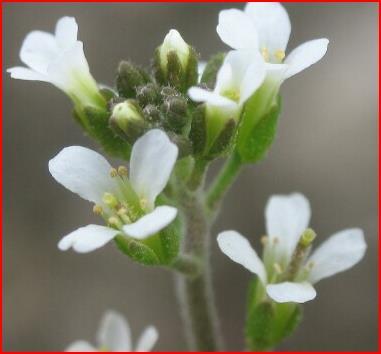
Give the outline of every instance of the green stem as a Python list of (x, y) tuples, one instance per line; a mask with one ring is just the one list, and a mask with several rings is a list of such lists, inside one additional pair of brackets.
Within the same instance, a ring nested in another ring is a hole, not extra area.
[(233, 153), (229, 159), (228, 159), (216, 178), (211, 187), (209, 188), (206, 199), (206, 204), (209, 210), (214, 210), (217, 208), (225, 194), (232, 184), (240, 171), (242, 164), (239, 157), (237, 153)]
[(188, 181), (188, 188), (192, 191), (194, 191), (199, 188), (202, 184), (204, 180), (205, 174), (206, 169), (208, 165), (208, 161), (201, 159), (195, 159), (193, 170), (191, 175)]
[(220, 341), (216, 311), (213, 294), (210, 268), (209, 225), (206, 219), (204, 208), (199, 195), (194, 193), (185, 192), (181, 202), (182, 206), (182, 211), (186, 221), (186, 233), (183, 247), (185, 252), (199, 260), (200, 268), (200, 274), (189, 278), (179, 274), (176, 275), (177, 293), (182, 311), (186, 332), (189, 349), (193, 351), (209, 351), (211, 352), (220, 350)]

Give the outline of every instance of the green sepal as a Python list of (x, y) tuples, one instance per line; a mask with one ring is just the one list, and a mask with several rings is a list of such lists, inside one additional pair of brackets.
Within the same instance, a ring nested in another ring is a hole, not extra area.
[(136, 98), (136, 88), (147, 83), (151, 81), (149, 75), (141, 68), (135, 65), (128, 61), (121, 61), (118, 67), (116, 78), (116, 85), (119, 95), (126, 98)]
[[(281, 100), (279, 95), (276, 100), (262, 116), (258, 116), (257, 109), (259, 109), (257, 105), (258, 101), (256, 97), (248, 102), (245, 106), (242, 115), (242, 123), (239, 128), (237, 140), (237, 151), (243, 163), (254, 163), (260, 161), (265, 156), (272, 144), (276, 135), (278, 119), (281, 111)], [(250, 124), (245, 124), (246, 122), (250, 122)]]
[(81, 125), (90, 136), (100, 143), (105, 152), (113, 156), (128, 160), (130, 155), (131, 145), (116, 135), (109, 126), (109, 112), (97, 109), (89, 106), (90, 107), (85, 107), (80, 111), (75, 111), (74, 114), (75, 119), (80, 122)]
[(133, 260), (137, 262), (145, 265), (150, 266), (160, 265), (161, 263), (158, 257), (155, 253), (150, 247), (139, 241), (131, 238), (126, 238), (120, 235), (115, 238), (115, 242), (119, 250)]
[(214, 88), (218, 71), (222, 65), (226, 55), (226, 53), (221, 52), (212, 56), (209, 60), (203, 72), (200, 82), (207, 85), (210, 88)]
[(249, 283), (246, 324), (245, 330), (246, 344), (248, 351), (263, 351), (270, 350), (277, 346), (280, 342), (293, 333), (299, 324), (302, 318), (302, 309), (300, 305), (295, 303), (277, 303), (268, 298), (265, 293), (265, 289), (257, 277)]
[(206, 146), (207, 135), (207, 131), (206, 112), (206, 107), (204, 104), (198, 106), (193, 110), (191, 128), (190, 132), (189, 137), (192, 143), (193, 149), (193, 154), (197, 156), (202, 154)]
[(184, 83), (182, 87), (182, 91), (185, 92), (191, 87), (197, 84), (198, 80), (198, 60), (199, 56), (196, 51), (192, 46), (189, 46), (189, 53), (187, 65), (185, 73), (185, 78)]
[(161, 264), (166, 265), (171, 264), (177, 257), (179, 253), (180, 245), (181, 223), (178, 217), (177, 219), (160, 232), (158, 236), (160, 240), (161, 244)]
[(222, 155), (226, 152), (231, 144), (232, 139), (234, 135), (236, 126), (236, 123), (234, 119), (229, 119), (225, 124), (222, 130), (219, 135), (213, 143), (213, 144), (209, 150), (207, 155), (208, 159), (213, 159)]

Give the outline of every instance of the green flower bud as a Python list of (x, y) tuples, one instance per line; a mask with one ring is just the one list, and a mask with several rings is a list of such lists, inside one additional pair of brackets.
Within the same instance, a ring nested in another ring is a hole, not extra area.
[(136, 97), (140, 105), (144, 107), (145, 106), (149, 104), (158, 104), (160, 99), (159, 89), (157, 85), (152, 83), (148, 83), (148, 84), (143, 86), (139, 86), (136, 90)]
[(116, 78), (116, 85), (119, 95), (126, 98), (136, 98), (136, 88), (149, 82), (150, 80), (149, 75), (142, 69), (128, 61), (122, 61), (119, 65)]
[(188, 120), (187, 107), (187, 101), (185, 98), (177, 96), (169, 96), (164, 102), (163, 106), (163, 110), (165, 115), (166, 123), (170, 129), (177, 133), (181, 133), (183, 128), (187, 124)]
[(127, 139), (129, 142), (133, 143), (137, 138), (141, 136), (148, 127), (147, 123), (144, 119), (143, 114), (140, 110), (139, 106), (132, 100), (126, 100), (126, 101), (119, 103), (114, 106), (112, 110), (112, 114), (110, 120), (110, 124), (116, 133)]
[(143, 110), (143, 114), (146, 120), (149, 122), (153, 123), (157, 123), (161, 121), (161, 113), (158, 107), (154, 105), (150, 104), (148, 104)]
[(164, 85), (168, 84), (177, 88), (184, 92), (193, 85), (197, 83), (198, 76), (197, 67), (197, 55), (192, 47), (185, 42), (178, 31), (172, 29), (166, 36), (161, 46), (157, 50), (155, 54), (154, 65), (156, 79), (160, 84)]

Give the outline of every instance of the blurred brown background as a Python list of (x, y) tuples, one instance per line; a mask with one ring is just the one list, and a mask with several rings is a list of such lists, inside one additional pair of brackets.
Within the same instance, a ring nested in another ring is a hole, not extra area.
[[(52, 31), (57, 19), (64, 15), (75, 16), (80, 26), (79, 38), (85, 42), (85, 51), (93, 74), (100, 83), (112, 84), (115, 69), (120, 59), (128, 58), (146, 66), (153, 51), (170, 28), (179, 29), (186, 41), (196, 46), (204, 59), (216, 51), (226, 49), (215, 33), (219, 9), (233, 7), (229, 4), (8, 4), (4, 5), (4, 190), (5, 316), (4, 347), (5, 351), (32, 351), (63, 350), (68, 343), (79, 338), (93, 339), (102, 313), (109, 307), (121, 311), (129, 318), (135, 339), (145, 324), (152, 323), (159, 328), (160, 338), (156, 350), (185, 350), (178, 310), (173, 292), (172, 275), (160, 269), (146, 269), (123, 257), (112, 245), (87, 255), (58, 252), (56, 245), (60, 237), (80, 226), (96, 220), (89, 204), (58, 185), (48, 173), (47, 163), (62, 147), (74, 144), (95, 147), (81, 132), (71, 118), (71, 103), (61, 92), (47, 84), (12, 80), (5, 73), (5, 68), (20, 64), (18, 53), (24, 36), (32, 29)], [(268, 157), (264, 162), (246, 169), (228, 195), (224, 209), (215, 228), (215, 233), (227, 228), (234, 228), (255, 240), (264, 232), (263, 208), (268, 197), (273, 193), (303, 192), (310, 198), (313, 211), (312, 225), (318, 232), (320, 242), (334, 232), (354, 225), (364, 229), (369, 247), (365, 259), (352, 270), (318, 284), (318, 298), (305, 306), (305, 318), (302, 327), (280, 347), (284, 350), (377, 350), (377, 38), (377, 5), (369, 3), (305, 4), (286, 3), (293, 26), (289, 50), (309, 38), (328, 37), (330, 41), (329, 52), (319, 64), (286, 82), (283, 88), (284, 107), (277, 139)], [(241, 350), (243, 346), (242, 326), (244, 318), (245, 290), (250, 274), (221, 254), (214, 243), (213, 248), (214, 280), (223, 329), (228, 350)]]

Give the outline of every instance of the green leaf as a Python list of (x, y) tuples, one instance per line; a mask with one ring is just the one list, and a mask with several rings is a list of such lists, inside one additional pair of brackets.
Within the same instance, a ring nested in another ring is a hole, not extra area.
[(130, 144), (115, 134), (112, 130), (109, 125), (109, 113), (106, 111), (102, 111), (92, 107), (85, 107), (83, 111), (79, 113), (77, 112), (80, 116), (84, 117), (86, 124), (82, 124), (82, 125), (90, 135), (99, 142), (105, 151), (107, 153), (115, 157), (118, 157), (127, 160), (129, 159), (131, 148)]
[[(245, 163), (254, 163), (259, 161), (264, 158), (265, 155), (271, 146), (276, 135), (278, 119), (281, 111), (281, 107), (280, 96), (276, 103), (271, 106), (267, 113), (260, 117), (256, 117), (256, 105), (247, 105), (244, 110), (242, 118), (245, 121), (251, 118), (257, 121), (252, 127), (245, 127), (242, 125), (238, 134), (237, 143), (237, 149), (242, 161)], [(245, 128), (247, 131), (242, 132)]]
[(205, 68), (201, 78), (201, 83), (207, 84), (206, 85), (210, 88), (214, 88), (218, 71), (220, 68), (223, 62), (226, 55), (227, 54), (222, 52), (214, 55), (210, 58)]

